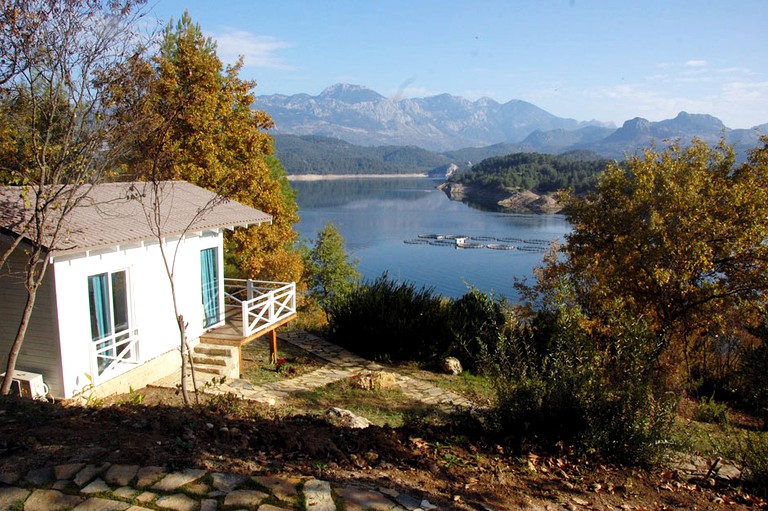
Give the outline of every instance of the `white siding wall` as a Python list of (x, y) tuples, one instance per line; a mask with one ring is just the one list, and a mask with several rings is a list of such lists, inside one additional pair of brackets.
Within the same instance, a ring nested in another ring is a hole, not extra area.
[[(47, 275), (37, 293), (35, 306), (22, 348), (15, 369), (44, 374), (44, 380), (54, 395), (63, 395), (62, 369), (58, 339), (56, 305), (53, 272), (53, 268), (49, 267)], [(9, 350), (16, 335), (27, 297), (27, 293), (24, 283), (25, 246), (21, 245), (11, 256), (7, 265), (0, 269), (0, 373), (5, 372)], [(0, 252), (8, 246), (9, 240), (3, 236), (0, 240)]]
[[(63, 392), (59, 397), (70, 397), (90, 383), (85, 374), (96, 375), (96, 369), (91, 366), (91, 335), (87, 276), (127, 268), (131, 295), (132, 329), (138, 329), (140, 362), (145, 362), (178, 348), (180, 342), (169, 283), (158, 243), (151, 244), (97, 254), (57, 258), (55, 265), (55, 272), (63, 373)], [(176, 295), (180, 312), (188, 324), (188, 338), (195, 341), (202, 332), (203, 313), (201, 297), (200, 252), (203, 248), (219, 247), (220, 272), (222, 268), (222, 237), (220, 233), (214, 236), (189, 236), (180, 242), (174, 241), (166, 243), (166, 252), (170, 260), (178, 242), (180, 246), (175, 266)], [(157, 374), (155, 380), (166, 375)]]

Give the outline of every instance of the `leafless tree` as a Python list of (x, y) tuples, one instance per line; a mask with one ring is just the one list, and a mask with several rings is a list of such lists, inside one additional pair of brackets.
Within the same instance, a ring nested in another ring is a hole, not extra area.
[(0, 0), (0, 139), (0, 182), (19, 186), (27, 206), (15, 230), (18, 237), (0, 255), (0, 265), (5, 264), (12, 251), (24, 245), (26, 265), (24, 275), (27, 298), (16, 335), (8, 356), (6, 372), (0, 393), (9, 393), (15, 366), (35, 303), (37, 290), (42, 283), (52, 254), (59, 249), (65, 234), (67, 217), (87, 196), (93, 185), (110, 176), (124, 156), (127, 149), (116, 134), (124, 131), (124, 119), (113, 116), (110, 91), (129, 78), (125, 72), (127, 65), (142, 50), (139, 20), (144, 16), (143, 0)]

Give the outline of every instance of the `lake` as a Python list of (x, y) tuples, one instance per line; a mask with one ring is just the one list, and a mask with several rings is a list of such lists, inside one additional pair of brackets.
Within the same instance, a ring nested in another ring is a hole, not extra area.
[[(301, 219), (297, 227), (302, 239), (312, 240), (326, 223), (333, 223), (345, 239), (347, 250), (359, 261), (358, 268), (365, 279), (373, 279), (387, 271), (391, 279), (414, 282), (418, 287), (427, 286), (447, 297), (461, 297), (471, 285), (485, 292), (494, 292), (512, 299), (518, 297), (513, 287), (515, 278), (531, 277), (533, 268), (542, 262), (542, 241), (562, 240), (571, 228), (563, 215), (514, 214), (482, 211), (449, 199), (434, 187), (441, 182), (426, 178), (351, 178), (342, 179), (290, 182), (298, 194), (297, 200)], [(516, 250), (495, 250), (487, 248), (458, 249), (453, 241), (419, 238), (426, 234), (471, 236), (470, 243), (517, 246)]]

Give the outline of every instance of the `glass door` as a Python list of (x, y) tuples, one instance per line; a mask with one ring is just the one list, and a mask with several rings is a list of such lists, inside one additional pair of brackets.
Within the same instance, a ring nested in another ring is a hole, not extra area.
[(219, 290), (218, 248), (209, 248), (201, 251), (201, 272), (202, 294), (202, 300), (204, 315), (203, 326), (208, 327), (218, 323), (220, 319)]

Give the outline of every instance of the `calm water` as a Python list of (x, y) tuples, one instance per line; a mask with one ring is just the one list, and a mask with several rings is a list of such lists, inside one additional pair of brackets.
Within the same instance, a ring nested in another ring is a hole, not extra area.
[[(359, 260), (358, 268), (365, 279), (373, 279), (385, 272), (392, 278), (432, 287), (439, 293), (451, 297), (462, 296), (470, 285), (487, 292), (493, 291), (514, 299), (513, 283), (515, 278), (530, 277), (533, 267), (542, 261), (542, 253), (534, 252), (481, 249), (457, 249), (453, 247), (403, 243), (424, 233), (464, 235), (475, 237), (484, 236), (530, 240), (562, 240), (570, 227), (562, 215), (526, 215), (485, 212), (448, 199), (445, 194), (434, 188), (438, 182), (424, 178), (389, 179), (350, 179), (291, 183), (297, 191), (301, 219), (298, 229), (303, 239), (314, 239), (318, 231), (327, 223), (333, 223), (344, 237), (347, 249)], [(535, 246), (518, 243), (512, 244), (523, 246)]]

